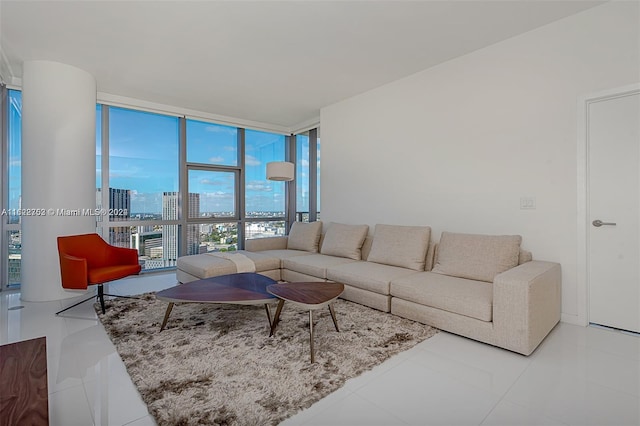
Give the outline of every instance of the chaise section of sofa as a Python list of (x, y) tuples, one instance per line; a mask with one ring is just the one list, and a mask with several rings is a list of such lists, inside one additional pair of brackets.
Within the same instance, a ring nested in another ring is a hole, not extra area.
[(240, 272), (255, 272), (269, 277), (278, 281), (282, 279), (282, 273), (283, 261), (289, 258), (317, 253), (322, 229), (322, 222), (305, 223), (295, 222), (288, 236), (274, 237), (247, 240), (245, 250), (223, 253), (214, 252), (180, 257), (177, 262), (177, 278), (180, 283)]
[[(262, 253), (243, 251), (219, 253), (208, 253), (179, 257), (177, 261), (176, 277), (179, 283), (183, 283), (215, 276), (230, 274), (240, 272), (256, 272), (269, 277), (275, 280), (281, 280), (281, 264), (280, 260), (269, 255)], [(244, 265), (249, 265), (252, 269), (240, 269)]]

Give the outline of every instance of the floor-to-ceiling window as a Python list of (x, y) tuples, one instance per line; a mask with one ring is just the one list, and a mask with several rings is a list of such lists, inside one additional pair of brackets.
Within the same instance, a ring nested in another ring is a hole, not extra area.
[(296, 179), (295, 183), (296, 193), (296, 220), (304, 222), (314, 221), (319, 219), (320, 205), (319, 199), (320, 171), (320, 150), (319, 139), (317, 135), (317, 129), (312, 129), (309, 131), (295, 135), (296, 167)]
[(4, 147), (2, 156), (3, 164), (2, 189), (3, 199), (0, 203), (2, 207), (1, 226), (3, 235), (1, 252), (4, 258), (3, 270), (2, 283), (1, 287), (14, 287), (19, 285), (21, 280), (21, 258), (22, 254), (21, 245), (20, 217), (21, 199), (21, 143), (22, 97), (20, 91), (3, 89), (2, 97), (7, 99), (2, 108), (4, 129), (3, 130)]
[(97, 204), (104, 206), (98, 225), (99, 230), (109, 243), (118, 246), (138, 249), (140, 262), (145, 271), (175, 266), (179, 251), (179, 212), (178, 208), (179, 174), (179, 117), (103, 105), (101, 109), (100, 138), (101, 155), (97, 157), (99, 176), (97, 180)]
[(183, 185), (183, 198), (184, 206), (183, 211), (186, 217), (186, 237), (182, 241), (187, 244), (184, 253), (189, 255), (215, 251), (232, 251), (238, 249), (239, 223), (241, 218), (240, 203), (240, 183), (242, 130), (234, 127), (196, 120), (186, 119), (186, 189)]
[(245, 168), (245, 238), (250, 239), (286, 235), (286, 182), (266, 180), (266, 164), (275, 161), (285, 161), (286, 140), (284, 135), (254, 130), (246, 130), (245, 139), (245, 154), (244, 158)]
[(296, 147), (296, 179), (295, 183), (296, 191), (296, 221), (309, 222), (309, 195), (310, 186), (309, 139), (308, 132), (296, 135), (295, 139)]
[[(229, 250), (234, 250), (237, 243), (237, 223), (239, 219), (238, 198), (238, 172), (233, 170), (219, 170), (190, 166), (188, 170), (187, 189), (188, 198), (183, 197), (187, 205), (188, 236), (187, 241), (187, 254), (196, 254), (202, 251)], [(226, 234), (222, 228), (226, 230), (233, 230), (231, 234)], [(218, 238), (213, 238), (216, 234)]]
[[(244, 247), (244, 239), (284, 235), (287, 231), (287, 220), (316, 220), (309, 212), (315, 202), (319, 210), (319, 167), (313, 167), (315, 160), (319, 165), (319, 143), (314, 129), (295, 138), (276, 133), (243, 128), (120, 107), (96, 104), (96, 212), (96, 229), (110, 244), (136, 248), (145, 271), (173, 267), (178, 256), (213, 251), (235, 250)], [(20, 285), (21, 248), (20, 208), (21, 192), (21, 91), (4, 89), (2, 108), (3, 139), (2, 196), (2, 288)], [(266, 164), (271, 161), (296, 161), (297, 184), (294, 197), (288, 197), (288, 183), (266, 180)], [(287, 199), (299, 207), (287, 206)], [(292, 151), (291, 142), (298, 144)]]
[(315, 196), (316, 200), (316, 220), (320, 220), (321, 206), (321, 158), (320, 152), (321, 152), (320, 146), (321, 146), (319, 131), (317, 128), (312, 130), (315, 134), (316, 138), (316, 162), (315, 160), (316, 168), (316, 181), (315, 179), (316, 187), (316, 192)]

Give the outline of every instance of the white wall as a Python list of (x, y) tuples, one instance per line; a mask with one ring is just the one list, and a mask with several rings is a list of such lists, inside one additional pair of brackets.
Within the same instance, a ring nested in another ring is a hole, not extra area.
[[(327, 107), (321, 110), (322, 144), (322, 220), (349, 223), (368, 223), (372, 230), (376, 223), (431, 225), (435, 241), (443, 231), (495, 234), (519, 234), (523, 236), (523, 248), (533, 251), (534, 259), (558, 261), (563, 267), (563, 321), (581, 323), (577, 279), (577, 117), (579, 95), (640, 82), (639, 2), (616, 2), (605, 4)], [(520, 210), (520, 197), (536, 197), (536, 210)]]

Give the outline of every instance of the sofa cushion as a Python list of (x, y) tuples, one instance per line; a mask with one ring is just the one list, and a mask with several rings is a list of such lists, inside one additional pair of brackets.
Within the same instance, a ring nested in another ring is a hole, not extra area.
[(519, 255), (519, 259), (518, 264), (523, 264), (533, 260), (532, 254), (531, 252), (526, 250), (520, 249)]
[(284, 259), (299, 256), (304, 256), (313, 254), (307, 251), (297, 250), (291, 250), (287, 249), (277, 250), (265, 250), (258, 253), (271, 257), (279, 259), (281, 267), (282, 269), (284, 266)]
[(288, 236), (276, 236), (272, 237), (268, 237), (254, 238), (246, 239), (244, 249), (248, 251), (255, 252), (263, 251), (268, 250), (284, 250), (287, 248)]
[(326, 255), (337, 256), (357, 260), (361, 260), (361, 249), (368, 232), (368, 225), (351, 225), (336, 223), (331, 223), (328, 228), (325, 234), (320, 252)]
[(287, 249), (294, 250), (300, 250), (315, 253), (317, 253), (322, 229), (322, 221), (317, 221), (309, 223), (299, 222), (294, 222), (288, 236)]
[(327, 279), (327, 269), (339, 265), (357, 261), (350, 259), (320, 254), (308, 254), (310, 255), (292, 257), (283, 260), (283, 268), (289, 270), (323, 279)]
[(411, 275), (393, 280), (390, 285), (391, 296), (394, 297), (454, 313), (478, 319), (484, 321), (492, 321), (493, 284), (487, 282), (454, 277), (430, 272), (419, 272)]
[(457, 277), (492, 282), (496, 275), (518, 265), (521, 240), (521, 235), (491, 235), (463, 234), (443, 232), (437, 248), (437, 255), (432, 272)]
[(426, 226), (405, 226), (376, 224), (372, 245), (367, 261), (406, 268), (422, 272), (425, 268), (426, 256), (430, 240), (430, 227)]
[(415, 273), (414, 271), (404, 268), (365, 261), (357, 261), (352, 263), (344, 264), (327, 269), (327, 279), (344, 284), (384, 295), (389, 295), (390, 287), (390, 282), (394, 279), (410, 275)]
[[(204, 278), (235, 273), (237, 272), (236, 265), (230, 260), (206, 254), (192, 255), (179, 257), (177, 261), (177, 269), (181, 270), (195, 277)], [(244, 251), (238, 251), (254, 262), (256, 272), (261, 272), (280, 268), (281, 262), (278, 258), (259, 253)]]

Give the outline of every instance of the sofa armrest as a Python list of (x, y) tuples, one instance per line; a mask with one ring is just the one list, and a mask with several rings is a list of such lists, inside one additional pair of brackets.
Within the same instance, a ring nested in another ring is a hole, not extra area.
[(560, 320), (561, 304), (561, 267), (559, 263), (540, 261), (530, 261), (497, 275), (494, 280), (493, 287), (493, 318), (494, 326), (499, 345), (528, 356)]
[(245, 240), (245, 250), (252, 252), (255, 252), (269, 250), (282, 250), (287, 248), (288, 236), (280, 236), (278, 237), (272, 237), (249, 239)]

